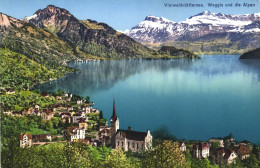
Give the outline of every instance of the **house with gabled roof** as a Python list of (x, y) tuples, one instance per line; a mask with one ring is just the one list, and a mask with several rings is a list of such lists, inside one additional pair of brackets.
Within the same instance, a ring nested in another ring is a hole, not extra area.
[(179, 149), (183, 152), (187, 151), (186, 150), (186, 144), (183, 142), (178, 142)]
[(238, 157), (234, 150), (233, 150), (226, 148), (220, 147), (222, 148), (218, 148), (212, 155), (213, 161), (214, 164), (225, 165), (229, 164), (234, 162), (237, 157)]
[(209, 152), (210, 146), (206, 143), (196, 143), (198, 144), (194, 144), (193, 147), (193, 156), (196, 158), (205, 158), (209, 157)]
[(79, 127), (79, 128), (83, 128), (87, 129), (88, 125), (87, 123), (87, 119), (85, 118), (81, 118), (78, 123)]
[(32, 143), (32, 135), (30, 133), (26, 133), (24, 134), (20, 134), (19, 138), (20, 142), (20, 147), (24, 147), (23, 148), (27, 146), (30, 147), (31, 147)]
[(115, 137), (115, 148), (121, 148), (125, 151), (129, 151), (130, 150), (134, 152), (139, 152), (145, 150), (147, 150), (152, 144), (152, 135), (151, 135), (149, 130), (146, 132), (132, 131), (132, 128), (130, 127), (126, 130), (118, 129), (116, 134)]
[(249, 157), (251, 153), (251, 149), (248, 145), (242, 144), (241, 144), (235, 148), (236, 153), (237, 153), (239, 158), (242, 160), (243, 160)]
[(51, 120), (51, 119), (54, 115), (54, 113), (50, 110), (46, 109), (45, 108), (41, 114), (42, 121), (43, 120), (47, 121), (45, 120)]
[(84, 140), (85, 138), (85, 128), (73, 127), (68, 127), (67, 129), (67, 133), (70, 139), (70, 141)]
[(61, 113), (61, 118), (63, 123), (67, 123), (65, 122), (71, 123), (71, 113), (69, 112), (63, 112), (65, 113)]

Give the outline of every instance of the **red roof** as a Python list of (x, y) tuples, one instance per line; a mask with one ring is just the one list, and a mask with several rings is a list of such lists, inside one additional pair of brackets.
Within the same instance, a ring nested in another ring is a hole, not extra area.
[(86, 122), (84, 118), (81, 118), (79, 122), (80, 123), (85, 123)]
[(251, 153), (251, 149), (246, 145), (241, 145), (243, 144), (239, 145), (236, 149), (237, 153), (238, 152), (242, 155), (247, 155)]
[(32, 139), (32, 135), (30, 133), (26, 133), (24, 134), (20, 134), (19, 138), (21, 139), (19, 140), (23, 140), (23, 138), (25, 135), (29, 138), (27, 139)]
[(209, 149), (209, 147), (207, 143), (198, 143), (194, 145), (193, 144), (193, 148), (197, 150), (202, 150)]
[(213, 155), (217, 155), (219, 153), (224, 154), (224, 158), (227, 159), (231, 156), (230, 155), (234, 152), (233, 150), (222, 147), (220, 148), (218, 148), (213, 154)]
[(111, 118), (114, 122), (115, 121), (117, 120), (116, 111), (115, 105), (115, 101), (113, 101), (113, 114)]

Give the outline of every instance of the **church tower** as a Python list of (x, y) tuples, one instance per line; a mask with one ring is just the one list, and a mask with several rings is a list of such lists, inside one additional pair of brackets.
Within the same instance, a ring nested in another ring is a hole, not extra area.
[(111, 137), (115, 136), (116, 133), (119, 128), (119, 120), (117, 116), (116, 116), (115, 101), (114, 99), (113, 104), (113, 112), (112, 116), (110, 120), (111, 130)]

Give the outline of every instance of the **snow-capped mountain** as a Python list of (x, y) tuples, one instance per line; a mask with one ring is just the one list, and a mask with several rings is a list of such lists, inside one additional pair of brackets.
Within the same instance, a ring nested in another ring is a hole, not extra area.
[(193, 40), (207, 35), (219, 33), (259, 33), (260, 31), (259, 22), (260, 24), (260, 13), (239, 15), (233, 15), (217, 13), (212, 13), (208, 11), (204, 11), (185, 20), (177, 23), (164, 18), (163, 17), (147, 16), (144, 21), (143, 21), (133, 28), (128, 32), (126, 34), (134, 39), (139, 42), (146, 43), (163, 43), (171, 41), (182, 40), (192, 41)]

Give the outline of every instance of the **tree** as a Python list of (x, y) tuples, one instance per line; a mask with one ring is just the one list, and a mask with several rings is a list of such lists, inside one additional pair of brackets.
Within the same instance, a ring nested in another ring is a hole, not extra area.
[(85, 99), (86, 103), (90, 103), (90, 97), (88, 96), (87, 95)]
[(103, 114), (102, 109), (99, 114), (99, 119), (103, 119)]
[(45, 127), (45, 129), (49, 131), (53, 129), (53, 123), (51, 121), (47, 121)]
[(157, 140), (177, 140), (177, 138), (169, 132), (166, 126), (163, 126), (155, 130), (152, 134), (154, 139)]
[(114, 150), (107, 158), (105, 162), (104, 167), (109, 168), (115, 168), (113, 167), (120, 168), (132, 168), (130, 161), (126, 156), (121, 148), (118, 148)]
[(259, 168), (259, 166), (260, 166), (258, 162), (259, 162), (254, 154), (250, 154), (252, 155), (248, 158), (244, 160), (243, 161), (245, 167), (255, 168)]
[(53, 124), (54, 128), (58, 128), (58, 123), (59, 125), (60, 118), (56, 117), (53, 117), (51, 120), (51, 121)]
[(142, 163), (143, 167), (156, 168), (175, 168), (180, 167), (184, 168), (189, 166), (188, 165), (185, 159), (185, 157), (184, 155), (179, 148), (177, 142), (167, 141), (162, 141), (156, 145), (154, 149), (149, 150), (144, 153), (144, 158), (142, 161)]

